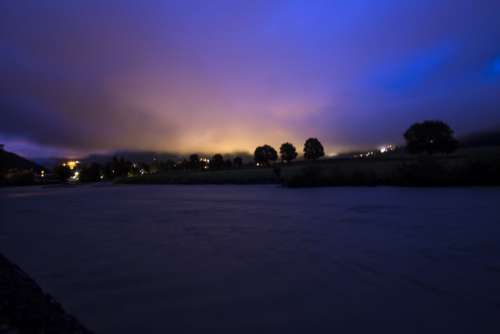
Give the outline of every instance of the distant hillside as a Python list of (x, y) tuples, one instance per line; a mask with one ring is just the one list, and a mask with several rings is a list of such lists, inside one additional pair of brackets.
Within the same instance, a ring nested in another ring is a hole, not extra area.
[[(190, 154), (180, 154), (165, 152), (141, 151), (118, 151), (110, 154), (93, 154), (79, 160), (86, 162), (95, 162), (103, 164), (111, 161), (114, 156), (118, 157), (122, 157), (129, 161), (148, 163), (148, 164), (152, 163), (155, 159), (160, 161), (171, 160), (177, 161), (183, 158), (188, 158)], [(232, 159), (237, 156), (239, 156), (245, 161), (253, 161), (253, 156), (246, 152), (236, 152), (234, 153), (229, 153), (223, 154), (225, 159)], [(192, 153), (197, 153), (200, 157), (210, 157), (214, 154), (194, 152)]]
[(178, 155), (167, 153), (160, 153), (145, 151), (119, 151), (105, 154), (91, 154), (87, 156), (82, 156), (77, 158), (73, 157), (71, 159), (66, 157), (55, 157), (33, 158), (38, 163), (49, 168), (53, 168), (65, 161), (70, 160), (78, 160), (84, 163), (94, 163), (105, 164), (112, 161), (113, 157), (122, 157), (128, 161), (148, 163), (149, 164), (153, 162), (155, 158), (159, 160), (176, 160), (180, 157)]
[(23, 170), (32, 169), (38, 171), (44, 168), (43, 167), (14, 153), (10, 152), (0, 149), (0, 170), (4, 170), (15, 169)]
[[(70, 160), (78, 160), (85, 164), (86, 163), (91, 163), (95, 162), (101, 164), (105, 164), (112, 161), (113, 157), (122, 157), (128, 161), (145, 163), (150, 164), (156, 160), (163, 161), (170, 160), (177, 161), (185, 158), (189, 158), (189, 154), (182, 154), (167, 152), (141, 151), (129, 151), (123, 150), (109, 153), (92, 154), (76, 158), (74, 157)], [(35, 162), (48, 168), (52, 168), (70, 159), (61, 157), (46, 157), (44, 158), (34, 158)], [(232, 153), (227, 153), (223, 154), (225, 159), (232, 159), (237, 156), (241, 157), (245, 163), (253, 161), (253, 155), (247, 152), (234, 152)], [(192, 152), (197, 154), (201, 157), (211, 157), (213, 153), (206, 153)]]
[(55, 157), (35, 157), (31, 159), (36, 163), (45, 167), (51, 169), (59, 165), (63, 162), (69, 160), (65, 158)]
[(491, 130), (474, 133), (465, 136), (459, 139), (463, 147), (473, 147), (496, 146), (500, 146), (500, 129)]
[(118, 151), (113, 153), (105, 154), (92, 154), (88, 156), (81, 159), (80, 160), (87, 162), (95, 162), (103, 164), (109, 162), (115, 157), (122, 157), (127, 160), (136, 162), (151, 163), (156, 159), (161, 160), (166, 160), (170, 159), (173, 160), (177, 160), (178, 156), (174, 154), (168, 153), (160, 153), (149, 151)]

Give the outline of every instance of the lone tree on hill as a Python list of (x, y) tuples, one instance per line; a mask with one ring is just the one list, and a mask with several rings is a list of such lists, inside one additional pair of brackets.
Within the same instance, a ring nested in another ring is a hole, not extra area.
[(209, 165), (210, 169), (221, 169), (223, 168), (225, 164), (223, 156), (220, 154), (215, 154), (210, 160)]
[(428, 120), (421, 123), (415, 123), (403, 134), (406, 141), (406, 147), (409, 152), (415, 154), (425, 152), (430, 154), (439, 153), (450, 153), (458, 148), (458, 142), (454, 136), (454, 131), (445, 123), (441, 121)]
[(325, 155), (323, 146), (317, 138), (310, 138), (308, 139), (307, 139), (304, 145), (304, 158), (307, 160), (315, 160), (320, 158), (324, 156)]
[(280, 148), (280, 152), (281, 160), (288, 163), (293, 160), (297, 157), (296, 147), (292, 144), (287, 142), (282, 144)]
[(254, 158), (255, 162), (261, 165), (264, 165), (269, 166), (271, 161), (272, 162), (276, 161), (278, 157), (277, 153), (275, 149), (269, 145), (265, 145), (257, 147), (254, 153)]

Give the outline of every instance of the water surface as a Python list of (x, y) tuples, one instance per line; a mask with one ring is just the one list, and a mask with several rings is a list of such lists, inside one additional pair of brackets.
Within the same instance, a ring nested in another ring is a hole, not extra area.
[(472, 188), (467, 189), (355, 188), (290, 189), (274, 186), (83, 186), (46, 188), (38, 187), (0, 189), (0, 251), (17, 263), (88, 327), (98, 333), (313, 333), (380, 331), (398, 333), (472, 333), (499, 333), (500, 326), (500, 189)]

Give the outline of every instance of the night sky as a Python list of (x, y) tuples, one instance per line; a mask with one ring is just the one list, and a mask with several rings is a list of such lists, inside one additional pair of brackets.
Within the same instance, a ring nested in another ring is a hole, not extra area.
[(459, 135), (500, 125), (500, 0), (424, 0), (412, 1), (390, 0), (314, 0), (140, 1), (2, 0), (0, 4), (0, 140), (8, 149), (28, 156), (75, 155), (122, 149), (188, 152), (212, 152), (251, 151), (258, 145), (267, 143), (276, 146), (288, 140), (300, 148), (307, 137), (319, 137), (329, 153), (401, 142), (403, 132), (412, 122), (427, 119), (441, 119), (449, 123)]

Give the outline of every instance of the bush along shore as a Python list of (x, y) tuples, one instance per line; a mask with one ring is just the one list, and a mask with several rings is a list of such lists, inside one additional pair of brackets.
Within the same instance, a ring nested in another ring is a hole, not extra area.
[(63, 334), (88, 334), (92, 333), (82, 325), (72, 316), (66, 313), (61, 305), (57, 302), (49, 295), (44, 293), (40, 287), (25, 273), (17, 266), (0, 254), (0, 333), (8, 333), (29, 334), (40, 333)]
[(438, 155), (400, 156), (390, 157), (331, 159), (275, 164), (270, 167), (266, 166), (233, 170), (207, 171), (174, 171), (119, 179), (115, 183), (128, 184), (281, 184), (287, 187), (354, 186), (440, 186), (500, 186), (500, 148), (492, 148), (487, 150), (471, 150), (450, 155), (444, 154)]
[(324, 164), (311, 165), (304, 167), (299, 172), (286, 174), (282, 179), (282, 185), (289, 187), (343, 186), (372, 186), (383, 185), (388, 186), (431, 187), (465, 186), (500, 186), (500, 158), (495, 160), (466, 160), (447, 158), (423, 157), (419, 159), (407, 161), (374, 161), (361, 164), (352, 163)]

